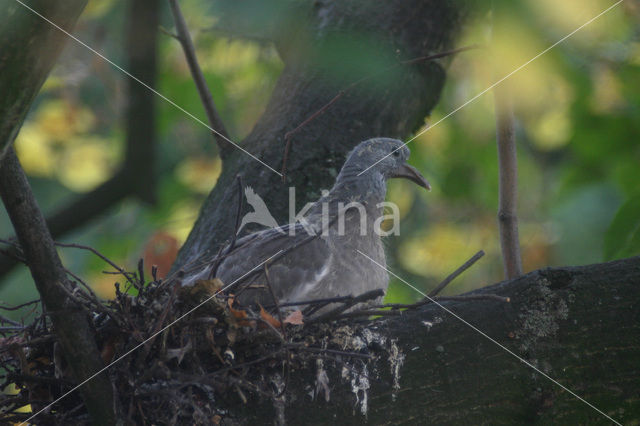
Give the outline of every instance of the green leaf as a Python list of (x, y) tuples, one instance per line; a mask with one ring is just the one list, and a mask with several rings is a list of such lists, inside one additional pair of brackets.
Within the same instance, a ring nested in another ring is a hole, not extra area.
[(629, 256), (640, 251), (640, 195), (636, 195), (627, 200), (619, 209), (609, 227), (605, 235), (604, 248), (604, 254), (605, 260), (609, 260), (615, 257)]

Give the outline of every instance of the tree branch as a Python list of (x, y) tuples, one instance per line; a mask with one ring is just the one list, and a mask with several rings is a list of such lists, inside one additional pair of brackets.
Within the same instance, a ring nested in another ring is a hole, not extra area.
[(514, 123), (513, 108), (508, 92), (508, 88), (502, 87), (496, 87), (494, 91), (496, 122), (496, 131), (499, 168), (499, 202), (498, 219), (500, 234), (500, 239), (505, 275), (507, 279), (514, 278), (522, 274), (522, 268), (518, 230), (517, 209), (517, 153)]
[[(154, 204), (156, 200), (156, 172), (155, 168), (156, 148), (156, 95), (132, 78), (126, 76), (127, 86), (127, 105), (124, 118), (126, 122), (126, 151), (123, 169), (130, 179), (129, 186), (134, 194), (141, 200), (150, 204)], [(131, 0), (129, 4), (126, 27), (126, 49), (129, 72), (153, 88), (157, 79), (157, 40), (161, 0)]]
[[(0, 160), (5, 156), (15, 139), (32, 102), (53, 66), (63, 47), (66, 40), (66, 35), (16, 1), (4, 1), (0, 6), (0, 62), (0, 94), (0, 118)], [(67, 31), (71, 31), (88, 0), (70, 0), (62, 2), (53, 2), (46, 0), (29, 1), (29, 6)]]
[[(0, 194), (16, 232), (36, 286), (46, 309), (50, 314), (67, 362), (78, 383), (90, 377), (103, 366), (91, 326), (82, 310), (71, 301), (62, 287), (72, 285), (68, 280), (41, 212), (13, 149), (10, 149), (0, 164)], [(106, 375), (100, 375), (87, 382), (83, 387), (82, 395), (94, 424), (115, 424), (114, 403), (111, 385)]]
[(194, 81), (210, 125), (215, 131), (211, 132), (218, 146), (220, 157), (224, 159), (233, 147), (229, 141), (229, 137), (223, 122), (216, 108), (210, 91), (196, 57), (195, 48), (191, 39), (188, 29), (177, 0), (169, 0), (176, 27), (177, 34), (177, 38), (183, 49), (192, 77)]
[[(636, 308), (640, 300), (640, 256), (618, 261), (578, 267), (547, 268), (471, 292), (476, 297), (494, 293), (512, 301), (465, 299), (438, 302), (493, 339), (494, 343), (435, 304), (395, 316), (369, 321), (347, 321), (338, 323), (332, 328), (354, 338), (354, 346), (341, 338), (342, 350), (374, 355), (375, 360), (354, 377), (368, 377), (368, 387), (358, 388), (344, 373), (340, 364), (325, 363), (330, 402), (308, 393), (316, 381), (316, 368), (294, 370), (287, 395), (286, 419), (289, 424), (327, 424), (339, 417), (344, 424), (417, 424), (476, 424), (495, 423), (496, 419), (505, 424), (547, 424), (557, 422), (576, 424), (610, 424), (604, 416), (514, 356), (520, 357), (622, 424), (633, 423), (638, 417), (640, 402), (635, 397), (640, 373), (637, 367), (640, 337)], [(245, 423), (264, 422), (275, 415), (271, 404), (254, 397), (246, 405), (236, 404), (233, 410)], [(390, 340), (395, 348), (388, 353), (378, 348)], [(363, 339), (371, 342), (368, 350), (362, 351), (360, 343)], [(368, 401), (366, 415), (361, 412), (363, 398)]]
[[(140, 199), (149, 203), (155, 203), (155, 150), (156, 140), (155, 117), (155, 95), (133, 79), (127, 78), (127, 107), (124, 115), (126, 130), (126, 145), (125, 158), (122, 168), (113, 176), (93, 190), (79, 197), (52, 214), (46, 221), (51, 234), (55, 240), (75, 229), (82, 227), (122, 200), (134, 194)], [(127, 20), (127, 56), (128, 70), (134, 75), (153, 87), (157, 74), (157, 48), (156, 43), (160, 0), (136, 0), (131, 2)], [(18, 263), (12, 256), (16, 250), (0, 257), (0, 278), (11, 271)]]

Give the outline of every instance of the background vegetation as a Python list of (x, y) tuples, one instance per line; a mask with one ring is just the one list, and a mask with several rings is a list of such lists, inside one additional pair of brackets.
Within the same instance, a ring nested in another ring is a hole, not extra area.
[[(624, 2), (510, 78), (516, 108), (520, 175), (519, 218), (525, 271), (549, 265), (585, 264), (640, 253), (640, 25), (638, 3)], [(488, 255), (447, 290), (456, 293), (502, 280), (496, 220), (498, 174), (496, 156), (493, 98), (489, 92), (423, 134), (410, 144), (413, 164), (431, 181), (434, 191), (425, 194), (408, 182), (391, 181), (388, 198), (401, 206), (401, 236), (388, 239), (391, 269), (419, 287), (427, 289), (481, 248)], [(110, 178), (123, 158), (124, 75), (71, 40), (36, 101), (16, 141), (16, 149), (45, 215)], [(158, 185), (157, 204), (150, 206), (128, 198), (104, 215), (62, 239), (92, 246), (123, 266), (133, 269), (141, 256), (164, 267), (186, 237), (206, 195), (215, 184), (222, 165), (208, 130), (169, 104), (158, 99), (158, 160), (157, 167)], [(477, 43), (493, 46), (459, 54), (451, 62), (442, 99), (427, 123), (434, 123), (610, 5), (608, 0), (569, 0), (559, 4), (550, 0), (527, 0), (496, 8), (499, 12), (477, 20), (477, 25), (468, 29), (459, 45)], [(259, 42), (233, 39), (212, 28), (220, 24), (208, 0), (181, 1), (208, 84), (232, 139), (238, 141), (249, 132), (264, 107), (283, 64), (272, 45)], [(126, 46), (124, 39), (125, 3), (112, 0), (93, 0), (82, 15), (74, 34), (115, 62), (123, 64)], [(159, 80), (157, 90), (202, 120), (206, 119), (178, 42), (159, 31)], [(114, 294), (114, 276), (102, 273), (106, 264), (85, 252), (63, 250), (63, 262), (108, 298)], [(38, 297), (27, 270), (21, 266), (2, 279), (0, 301), (13, 305)], [(400, 283), (392, 283), (389, 300), (414, 300), (419, 295)], [(343, 40), (333, 47), (365, 51), (370, 40), (352, 34), (348, 44)], [(4, 238), (13, 232), (4, 210), (0, 214), (0, 233)], [(161, 20), (168, 30), (174, 23), (166, 9)], [(362, 54), (362, 61), (375, 60)]]

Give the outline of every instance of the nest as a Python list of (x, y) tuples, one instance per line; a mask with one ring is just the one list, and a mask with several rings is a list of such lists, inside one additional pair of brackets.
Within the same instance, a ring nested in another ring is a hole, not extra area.
[[(291, 307), (277, 303), (257, 309), (239, 308), (218, 279), (199, 281), (194, 287), (182, 287), (179, 278), (161, 281), (153, 269), (151, 281), (145, 280), (141, 261), (136, 272), (126, 272), (90, 247), (72, 246), (93, 251), (116, 269), (125, 285), (115, 283), (116, 299), (106, 302), (99, 299), (81, 279), (69, 271), (70, 280), (64, 285), (68, 295), (91, 321), (107, 375), (113, 385), (116, 414), (119, 419), (136, 424), (234, 424), (238, 419), (237, 408), (252, 403), (270, 403), (275, 409), (276, 421), (282, 424), (289, 380), (294, 373), (311, 381), (305, 387), (312, 398), (330, 399), (327, 370), (335, 370), (354, 394), (357, 407), (366, 415), (370, 365), (378, 359), (386, 360), (396, 375), (403, 357), (392, 340), (372, 331), (370, 321), (358, 322), (353, 319), (373, 316), (394, 316), (434, 301), (435, 294), (483, 255), (481, 251), (448, 277), (424, 300), (410, 305), (392, 304), (371, 304), (383, 294), (380, 289), (359, 295), (293, 303), (299, 311), (286, 311)], [(0, 419), (4, 422), (29, 422), (37, 424), (81, 424), (91, 422), (77, 385), (55, 336), (50, 319), (45, 311), (27, 326), (14, 322), (11, 326), (0, 329), (0, 360), (2, 388), (16, 390), (0, 402)], [(263, 273), (269, 287), (268, 270), (265, 266)], [(476, 298), (501, 298), (494, 295), (483, 295)], [(397, 377), (393, 379), (394, 390), (399, 387)], [(29, 302), (37, 307), (39, 301)]]
[[(316, 310), (331, 304), (336, 307), (303, 325), (303, 312), (296, 311), (284, 318), (278, 305), (256, 311), (235, 309), (232, 295), (219, 293), (221, 283), (217, 280), (200, 281), (195, 287), (182, 288), (177, 280), (162, 281), (157, 279), (145, 283), (141, 264), (138, 273), (119, 271), (125, 280), (123, 288), (116, 282), (116, 299), (107, 302), (101, 301), (80, 281), (67, 283), (68, 294), (91, 320), (103, 361), (109, 367), (106, 371), (113, 385), (119, 418), (135, 423), (210, 424), (233, 419), (233, 407), (257, 400), (271, 403), (281, 411), (289, 377), (295, 371), (313, 368), (313, 386), (328, 399), (329, 387), (316, 380), (319, 361), (326, 368), (353, 369), (349, 360), (368, 361), (376, 356), (354, 331), (358, 327), (329, 324), (352, 312), (346, 312), (356, 304), (380, 297), (380, 292), (371, 292), (365, 295), (306, 302), (307, 310)], [(22, 422), (39, 413), (31, 422), (38, 424), (82, 424), (90, 421), (77, 386), (58, 343), (50, 320), (45, 313), (38, 316), (31, 324), (4, 331), (0, 353), (0, 365), (3, 369), (2, 388), (13, 387), (17, 393), (6, 395), (0, 403), (0, 418), (4, 422)], [(21, 412), (20, 407), (30, 406), (30, 412)]]

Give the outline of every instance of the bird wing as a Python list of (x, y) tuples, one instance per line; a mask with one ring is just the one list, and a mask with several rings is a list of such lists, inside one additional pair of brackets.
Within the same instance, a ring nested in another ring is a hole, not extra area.
[[(290, 301), (307, 299), (309, 295), (313, 294), (324, 278), (331, 272), (332, 256), (328, 243), (322, 236), (310, 237), (301, 225), (284, 225), (285, 234), (275, 229), (270, 229), (245, 236), (237, 241), (234, 248), (221, 263), (217, 275), (227, 285), (237, 281), (231, 291), (242, 295), (237, 298), (244, 306), (255, 303), (272, 304), (272, 298), (266, 287), (266, 278), (262, 272), (243, 279), (241, 277), (266, 260), (275, 255), (274, 259), (268, 263), (269, 281), (276, 297), (281, 301)], [(252, 289), (239, 290), (253, 280)], [(289, 235), (290, 226), (295, 226), (295, 235)], [(278, 255), (281, 250), (286, 253)]]

